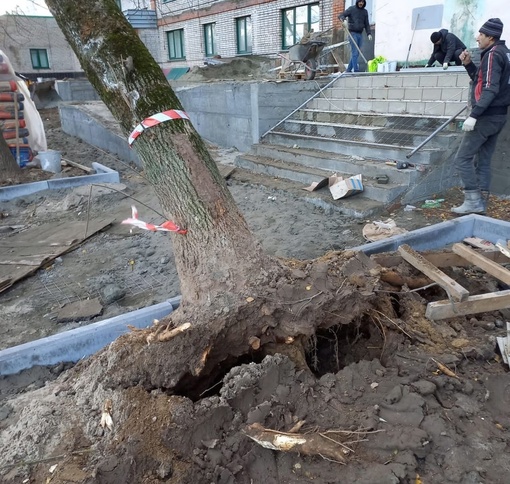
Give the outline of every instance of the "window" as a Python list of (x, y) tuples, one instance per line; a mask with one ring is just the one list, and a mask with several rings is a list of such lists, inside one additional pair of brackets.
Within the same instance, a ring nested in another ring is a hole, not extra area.
[(215, 23), (204, 24), (204, 32), (205, 54), (208, 57), (213, 56), (217, 54), (216, 50), (215, 39)]
[(49, 63), (46, 49), (30, 49), (30, 53), (32, 65), (33, 69), (49, 69)]
[(179, 29), (177, 30), (167, 32), (168, 54), (170, 60), (185, 59), (184, 42), (184, 29)]
[(318, 3), (282, 10), (282, 48), (287, 49), (298, 42), (304, 35), (312, 29), (317, 33), (319, 29), (320, 11)]
[(236, 18), (236, 28), (237, 50), (237, 54), (247, 54), (252, 52), (252, 27), (251, 16)]

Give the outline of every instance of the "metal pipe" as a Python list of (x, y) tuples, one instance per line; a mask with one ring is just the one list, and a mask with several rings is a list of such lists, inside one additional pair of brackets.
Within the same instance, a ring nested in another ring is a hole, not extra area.
[(412, 156), (435, 136), (441, 131), (452, 121), (457, 117), (464, 111), (468, 108), (465, 105), (461, 110), (452, 116), (439, 127), (430, 135), (422, 142), (416, 147), (408, 154), (406, 156), (407, 160), (408, 159)]
[(304, 106), (313, 99), (318, 96), (341, 77), (342, 77), (344, 73), (339, 74), (341, 75), (335, 77), (323, 87), (321, 88), (314, 94), (299, 106), (295, 109), (283, 119), (263, 134), (259, 139), (260, 140), (276, 128), (283, 123)]

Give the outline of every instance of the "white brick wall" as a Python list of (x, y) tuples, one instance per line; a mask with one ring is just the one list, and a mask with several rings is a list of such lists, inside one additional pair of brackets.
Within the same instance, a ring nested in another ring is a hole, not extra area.
[[(78, 60), (65, 38), (53, 17), (19, 16), (0, 16), (0, 47), (9, 58), (14, 70), (18, 72), (40, 74), (40, 77), (49, 76), (55, 71), (64, 72), (81, 72), (82, 70)], [(47, 51), (50, 69), (33, 69), (30, 54), (30, 49), (46, 49)]]
[[(274, 0), (276, 1), (250, 7), (238, 8), (220, 13), (209, 14), (204, 10), (200, 10), (200, 16), (190, 20), (170, 24), (161, 28), (161, 49), (162, 57), (157, 60), (165, 67), (173, 67), (203, 65), (205, 54), (203, 35), (203, 25), (209, 23), (216, 23), (216, 39), (217, 53), (223, 57), (232, 57), (237, 55), (236, 33), (235, 18), (251, 15), (252, 23), (252, 54), (257, 55), (267, 55), (274, 56), (281, 51), (282, 38), (281, 27), (281, 10), (286, 8), (314, 3), (313, 1), (285, 0)], [(186, 60), (169, 62), (166, 32), (177, 29), (184, 29)], [(189, 10), (189, 2), (185, 0), (176, 0), (176, 1), (160, 4), (158, 15), (164, 20), (171, 18), (166, 15), (175, 15)], [(323, 32), (332, 26), (332, 0), (320, 0), (321, 18), (320, 28)]]

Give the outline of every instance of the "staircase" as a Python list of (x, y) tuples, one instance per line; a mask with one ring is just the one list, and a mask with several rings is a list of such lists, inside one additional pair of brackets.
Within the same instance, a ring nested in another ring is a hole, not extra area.
[[(465, 111), (455, 119), (450, 119), (467, 105), (469, 78), (463, 68), (451, 68), (446, 72), (441, 69), (412, 69), (391, 73), (362, 73), (340, 76), (298, 109), (264, 135), (259, 143), (252, 146), (251, 151), (238, 157), (235, 165), (255, 172), (292, 181), (304, 187), (333, 174), (347, 176), (363, 174), (364, 193), (336, 201), (329, 195), (333, 209), (352, 215), (352, 206), (361, 203), (368, 208), (360, 213), (362, 217), (398, 201), (410, 203), (427, 198), (458, 183), (453, 171), (452, 159), (460, 142), (461, 122), (466, 116)], [(410, 153), (446, 122), (445, 127), (408, 159)], [(401, 169), (388, 165), (388, 161), (413, 163), (413, 167)], [(329, 198), (319, 191), (310, 193), (310, 197)], [(378, 183), (381, 175), (388, 175), (388, 184)]]

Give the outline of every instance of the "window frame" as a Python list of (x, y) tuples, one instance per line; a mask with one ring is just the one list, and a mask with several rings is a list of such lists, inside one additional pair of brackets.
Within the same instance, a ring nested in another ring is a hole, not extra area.
[[(252, 45), (252, 32), (253, 26), (252, 22), (251, 15), (235, 18), (236, 36), (236, 50), (238, 55), (251, 54), (253, 46)], [(241, 31), (243, 32), (244, 38), (244, 42), (241, 36)], [(244, 43), (242, 47), (240, 43)], [(249, 22), (249, 28), (248, 25), (248, 20)]]
[[(168, 31), (166, 33), (167, 40), (168, 58), (171, 61), (185, 60), (186, 58), (185, 48), (184, 33), (184, 28), (179, 28), (181, 29), (176, 29)], [(179, 45), (182, 55), (178, 57), (175, 47), (175, 37), (177, 34), (179, 37)], [(171, 36), (174, 43), (174, 47), (175, 55), (172, 56), (171, 53), (172, 49), (171, 48), (170, 40)]]
[[(281, 10), (281, 29), (282, 35), (281, 44), (282, 50), (287, 50), (293, 45), (297, 44), (301, 38), (297, 36), (296, 27), (298, 25), (296, 22), (296, 12), (298, 9), (305, 8), (307, 9), (307, 22), (306, 27), (308, 32), (312, 27), (312, 8), (317, 7), (319, 10), (318, 21), (316, 22), (318, 28), (320, 25), (320, 17), (321, 19), (320, 10), (320, 2), (313, 2), (313, 3), (286, 8)], [(293, 33), (292, 34), (293, 39), (293, 43), (289, 44), (286, 43), (286, 28), (287, 12), (291, 12), (289, 11), (294, 11), (292, 26)]]
[[(203, 24), (204, 43), (204, 47), (205, 57), (212, 57), (217, 55), (217, 50), (215, 38), (215, 30), (216, 22), (209, 23)], [(210, 46), (213, 50), (208, 50)]]
[[(35, 69), (50, 69), (49, 58), (47, 49), (41, 48), (30, 48), (29, 51), (31, 60), (32, 68)], [(44, 62), (41, 62), (41, 56), (42, 52), (44, 54), (45, 60), (46, 65), (44, 66)], [(38, 56), (37, 57), (37, 66), (34, 62), (34, 55)]]

